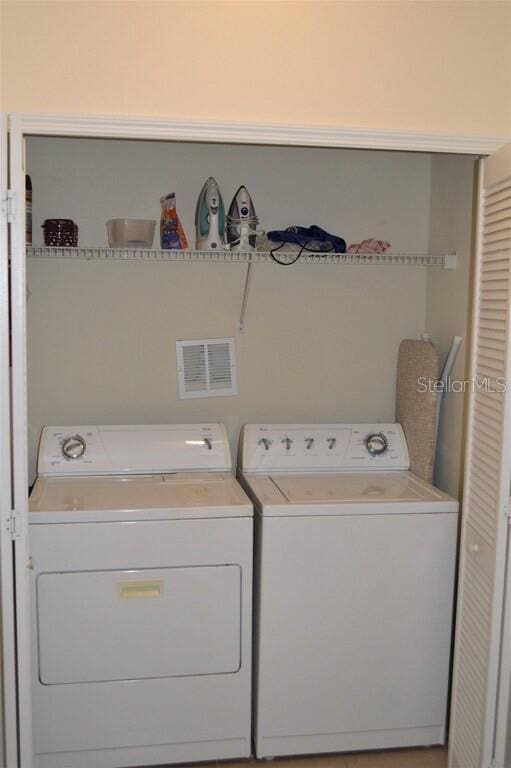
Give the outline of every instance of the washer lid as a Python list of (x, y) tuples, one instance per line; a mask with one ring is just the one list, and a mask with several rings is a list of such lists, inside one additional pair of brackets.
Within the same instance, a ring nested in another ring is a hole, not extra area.
[(229, 474), (192, 472), (168, 475), (50, 478), (39, 478), (29, 501), (30, 523), (67, 522), (97, 522), (157, 519), (188, 519), (212, 517), (229, 517), (252, 516), (252, 505), (235, 478)]
[(427, 502), (445, 500), (445, 495), (441, 491), (421, 481), (409, 472), (375, 473), (353, 473), (312, 475), (270, 475), (271, 479), (290, 504), (296, 504), (368, 502), (372, 503), (397, 502)]

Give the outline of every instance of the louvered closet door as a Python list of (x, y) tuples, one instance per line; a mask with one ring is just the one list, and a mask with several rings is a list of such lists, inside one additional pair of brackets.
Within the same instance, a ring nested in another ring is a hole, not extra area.
[(480, 176), (478, 235), (474, 306), (471, 373), (473, 384), (470, 400), (464, 487), (463, 518), (451, 720), (449, 762), (450, 768), (488, 768), (492, 765), (507, 530), (506, 514), (509, 502), (511, 467), (510, 391), (504, 386), (511, 381), (510, 369), (511, 267), (511, 146), (505, 148), (483, 162)]

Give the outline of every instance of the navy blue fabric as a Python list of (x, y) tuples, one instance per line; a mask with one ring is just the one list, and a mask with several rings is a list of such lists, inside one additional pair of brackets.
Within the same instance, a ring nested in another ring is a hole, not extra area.
[(344, 239), (338, 236), (329, 233), (315, 224), (307, 228), (298, 226), (293, 226), (283, 230), (275, 230), (267, 232), (267, 236), (270, 241), (277, 243), (290, 243), (297, 244), (308, 250), (341, 253), (346, 253), (346, 243)]

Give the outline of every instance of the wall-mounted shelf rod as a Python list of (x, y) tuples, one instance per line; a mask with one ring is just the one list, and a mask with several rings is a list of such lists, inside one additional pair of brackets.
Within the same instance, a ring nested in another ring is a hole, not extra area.
[(248, 300), (249, 293), (251, 280), (251, 272), (253, 264), (250, 262), (247, 267), (241, 308), (239, 321), (238, 326), (239, 331), (243, 332), (244, 328), (244, 324), (246, 311)]

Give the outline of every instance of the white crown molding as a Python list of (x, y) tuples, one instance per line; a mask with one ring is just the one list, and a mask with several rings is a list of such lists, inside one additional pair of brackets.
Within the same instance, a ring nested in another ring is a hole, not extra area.
[(59, 114), (21, 114), (21, 123), (24, 134), (91, 137), (216, 142), (297, 146), (340, 147), (485, 155), (490, 154), (510, 141), (511, 137), (496, 136), (428, 133), (408, 131), (383, 131), (338, 127), (262, 123), (189, 121), (107, 116), (87, 116)]

